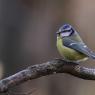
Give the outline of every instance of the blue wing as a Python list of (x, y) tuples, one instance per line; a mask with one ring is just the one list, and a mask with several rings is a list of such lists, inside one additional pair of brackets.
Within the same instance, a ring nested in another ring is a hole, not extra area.
[(68, 38), (63, 38), (63, 42), (64, 46), (68, 47), (77, 51), (84, 54), (89, 57), (95, 59), (95, 53), (94, 53), (82, 42), (77, 42)]

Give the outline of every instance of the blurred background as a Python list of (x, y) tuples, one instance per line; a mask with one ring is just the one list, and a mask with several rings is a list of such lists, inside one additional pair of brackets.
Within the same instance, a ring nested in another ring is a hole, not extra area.
[[(56, 48), (56, 32), (60, 26), (64, 24), (64, 23), (68, 23), (75, 27), (75, 29), (79, 32), (83, 39), (86, 44), (94, 51), (95, 51), (94, 41), (95, 39), (95, 1), (93, 0), (0, 0), (0, 78), (4, 78), (26, 68), (28, 66), (36, 64), (39, 64), (55, 58), (61, 58)], [(95, 95), (95, 82), (93, 81), (80, 79), (66, 74), (57, 74), (53, 75), (47, 76), (41, 78), (26, 82), (27, 83), (22, 84), (11, 89), (12, 92), (14, 93), (18, 91), (20, 93), (27, 93), (32, 90), (37, 89), (30, 95)], [(95, 63), (92, 59), (88, 61), (84, 63), (86, 64), (82, 63), (81, 65), (89, 67), (95, 67)], [(14, 94), (9, 94), (12, 95)]]

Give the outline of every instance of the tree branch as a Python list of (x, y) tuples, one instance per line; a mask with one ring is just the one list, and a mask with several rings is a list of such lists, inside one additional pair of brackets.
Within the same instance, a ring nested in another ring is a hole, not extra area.
[(2, 93), (8, 91), (9, 88), (16, 85), (19, 85), (24, 82), (30, 80), (38, 78), (42, 76), (44, 76), (57, 73), (67, 73), (74, 76), (84, 79), (89, 80), (95, 80), (95, 69), (83, 67), (78, 65), (78, 64), (72, 62), (68, 62), (64, 60), (58, 59), (54, 59), (56, 60), (49, 61), (45, 63), (41, 64), (34, 65), (27, 68), (26, 69), (19, 72), (15, 74), (4, 79), (0, 80), (0, 93)]

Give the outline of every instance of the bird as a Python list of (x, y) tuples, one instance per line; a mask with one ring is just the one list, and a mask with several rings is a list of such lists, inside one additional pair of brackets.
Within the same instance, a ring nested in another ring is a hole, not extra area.
[(57, 48), (59, 52), (59, 53), (63, 58), (63, 59), (68, 61), (73, 62), (79, 63), (85, 61), (89, 58), (95, 59), (95, 53), (89, 48), (88, 47), (83, 41), (78, 32), (69, 24), (66, 24), (62, 25), (56, 33), (57, 35), (57, 39), (56, 44), (57, 42), (56, 46), (57, 44)]

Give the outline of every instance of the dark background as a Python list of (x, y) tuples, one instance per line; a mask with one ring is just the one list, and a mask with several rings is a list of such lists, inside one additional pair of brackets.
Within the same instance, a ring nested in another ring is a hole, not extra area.
[[(56, 46), (56, 32), (60, 26), (64, 24), (64, 23), (68, 23), (74, 26), (77, 31), (79, 32), (83, 39), (86, 44), (94, 51), (95, 51), (94, 41), (95, 39), (95, 1), (93, 0), (0, 0), (0, 74), (1, 78), (3, 78), (13, 74), (21, 70), (22, 70), (28, 66), (35, 64), (39, 64), (55, 58), (61, 58), (61, 57), (58, 52)], [(29, 81), (19, 86), (14, 87), (14, 88), (10, 90), (13, 92), (26, 93), (34, 89), (38, 90), (31, 95), (95, 95), (95, 82), (89, 80), (89, 81), (81, 79), (65, 74), (55, 74), (57, 75), (52, 75), (43, 77), (35, 80)], [(81, 64), (82, 65), (91, 67), (95, 67), (95, 63), (93, 59), (88, 61)]]

